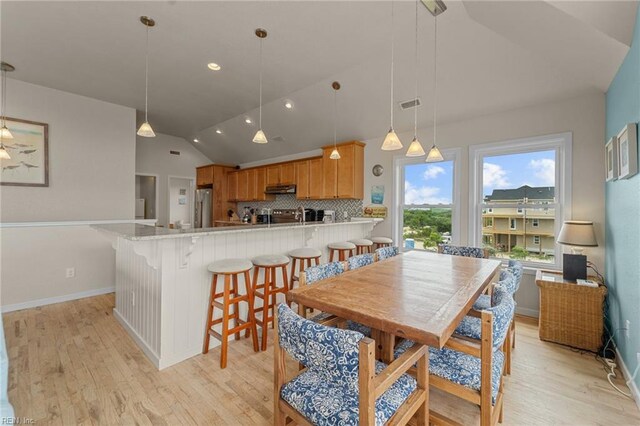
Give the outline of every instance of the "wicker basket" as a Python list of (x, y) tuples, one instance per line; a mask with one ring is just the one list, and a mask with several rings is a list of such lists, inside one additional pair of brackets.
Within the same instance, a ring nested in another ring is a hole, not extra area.
[(560, 276), (554, 281), (546, 281), (539, 270), (536, 279), (537, 284), (540, 289), (540, 303), (539, 336), (541, 340), (549, 341), (595, 352), (602, 346), (603, 324), (603, 303), (607, 290), (605, 286), (593, 287), (582, 286), (562, 280), (562, 275), (555, 272), (544, 271), (544, 275)]

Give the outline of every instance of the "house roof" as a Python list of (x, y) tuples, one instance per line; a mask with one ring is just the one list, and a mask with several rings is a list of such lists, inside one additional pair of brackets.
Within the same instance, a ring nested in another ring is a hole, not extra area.
[(485, 201), (511, 201), (520, 200), (527, 198), (530, 200), (553, 200), (555, 187), (533, 187), (526, 185), (520, 187), (515, 189), (494, 189), (491, 195), (485, 197)]

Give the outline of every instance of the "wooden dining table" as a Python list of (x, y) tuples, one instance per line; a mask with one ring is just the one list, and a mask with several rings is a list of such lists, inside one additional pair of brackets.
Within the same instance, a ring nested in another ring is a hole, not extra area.
[(480, 294), (484, 292), (500, 268), (500, 261), (496, 260), (461, 257), (422, 251), (412, 251), (357, 269), (348, 271), (337, 276), (291, 290), (287, 294), (287, 300), (309, 308), (314, 308), (347, 320), (352, 320), (371, 328), (383, 361), (388, 363), (392, 361), (396, 336), (441, 349)]

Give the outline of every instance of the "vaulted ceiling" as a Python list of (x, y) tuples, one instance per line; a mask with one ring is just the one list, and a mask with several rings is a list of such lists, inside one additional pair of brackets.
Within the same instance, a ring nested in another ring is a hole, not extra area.
[[(150, 32), (149, 120), (156, 131), (201, 141), (193, 144), (214, 162), (241, 163), (312, 150), (333, 141), (333, 94), (330, 83), (337, 79), (342, 85), (338, 98), (338, 139), (381, 139), (389, 127), (391, 3), (386, 1), (324, 1), (98, 2), (1, 2), (1, 58), (17, 67), (12, 78), (143, 110), (145, 28), (137, 19), (142, 15), (152, 16), (158, 23)], [(438, 114), (441, 121), (451, 121), (573, 96), (592, 91), (605, 92), (630, 46), (638, 1), (447, 1), (448, 10), (438, 18)], [(395, 1), (396, 70), (394, 107), (398, 132), (413, 128), (413, 110), (402, 111), (397, 103), (415, 97), (414, 36), (415, 2)], [(418, 110), (419, 127), (431, 125), (433, 113), (433, 17), (419, 5), (419, 96), (424, 103)], [(271, 142), (261, 147), (251, 142), (258, 116), (258, 42), (253, 31), (261, 26), (270, 32), (264, 43), (264, 87), (263, 128)], [(222, 71), (212, 72), (206, 66), (210, 61), (222, 65)], [(283, 101), (291, 100), (295, 106), (289, 111)], [(245, 123), (246, 116), (254, 121), (253, 126)]]

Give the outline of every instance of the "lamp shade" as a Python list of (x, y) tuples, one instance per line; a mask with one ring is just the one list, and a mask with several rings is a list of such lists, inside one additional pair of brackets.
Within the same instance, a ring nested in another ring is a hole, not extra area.
[(268, 143), (268, 141), (264, 132), (261, 129), (257, 131), (252, 141), (255, 143), (260, 144), (264, 144)]
[(426, 162), (429, 163), (445, 161), (440, 151), (434, 143), (427, 156)]
[(397, 150), (402, 148), (403, 146), (397, 135), (393, 129), (391, 128), (385, 138), (382, 145), (381, 150)]
[(11, 159), (11, 158), (9, 154), (3, 145), (0, 145), (0, 160), (6, 160)]
[(333, 160), (337, 160), (341, 159), (341, 157), (337, 148), (334, 148), (334, 149), (331, 153), (329, 158)]
[(407, 158), (408, 157), (413, 157), (424, 156), (425, 152), (421, 144), (418, 139), (414, 137), (406, 153)]
[(564, 221), (556, 242), (565, 245), (587, 247), (594, 247), (598, 246), (593, 227), (593, 222), (589, 221)]
[(154, 137), (156, 136), (150, 124), (146, 121), (142, 123), (137, 132), (137, 135), (144, 137)]
[(2, 128), (0, 128), (0, 139), (3, 140), (13, 139), (13, 136), (9, 130), (6, 126), (2, 126)]

